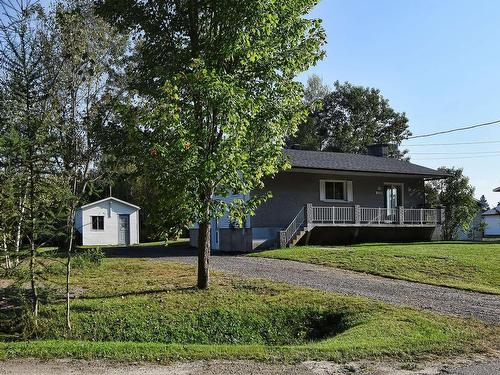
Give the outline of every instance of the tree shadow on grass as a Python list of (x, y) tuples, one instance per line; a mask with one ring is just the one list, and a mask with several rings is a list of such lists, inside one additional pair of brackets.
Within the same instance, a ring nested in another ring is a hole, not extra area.
[(107, 257), (116, 258), (153, 258), (176, 257), (191, 257), (197, 255), (197, 249), (192, 247), (187, 244), (179, 244), (175, 246), (169, 245), (162, 245), (144, 246), (136, 247), (138, 246), (105, 248), (103, 249)]
[(192, 292), (198, 290), (195, 286), (188, 287), (181, 287), (167, 288), (147, 290), (136, 291), (132, 291), (120, 293), (108, 294), (100, 295), (82, 296), (77, 299), (84, 300), (95, 300), (117, 298), (131, 296), (136, 296), (151, 295), (170, 292)]

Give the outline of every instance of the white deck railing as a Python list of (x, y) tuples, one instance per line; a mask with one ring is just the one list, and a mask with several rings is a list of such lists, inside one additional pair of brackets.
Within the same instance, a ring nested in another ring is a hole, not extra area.
[(331, 223), (349, 223), (354, 222), (354, 207), (345, 207), (323, 206), (313, 206), (313, 215), (312, 219), (313, 223), (324, 223), (322, 224)]
[(360, 207), (360, 223), (369, 224), (397, 223), (399, 222), (399, 209), (391, 208), (370, 208)]
[(284, 230), (285, 234), (285, 241), (286, 245), (288, 245), (293, 237), (297, 232), (304, 224), (305, 220), (305, 216), (304, 207), (300, 209), (300, 210), (286, 229)]
[(437, 224), (438, 220), (438, 209), (382, 208), (358, 207), (359, 212), (356, 211), (356, 207), (350, 206), (345, 207), (329, 206), (313, 206), (311, 222), (317, 224), (348, 224), (350, 223), (374, 225), (383, 224), (418, 224), (422, 225), (427, 224)]
[(437, 211), (434, 209), (404, 209), (404, 223), (417, 224), (433, 224), (437, 223)]

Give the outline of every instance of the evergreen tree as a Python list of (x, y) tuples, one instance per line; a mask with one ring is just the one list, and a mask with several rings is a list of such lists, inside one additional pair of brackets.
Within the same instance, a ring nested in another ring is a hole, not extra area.
[(479, 205), (482, 212), (486, 211), (490, 209), (490, 207), (484, 195), (482, 195), (479, 200)]

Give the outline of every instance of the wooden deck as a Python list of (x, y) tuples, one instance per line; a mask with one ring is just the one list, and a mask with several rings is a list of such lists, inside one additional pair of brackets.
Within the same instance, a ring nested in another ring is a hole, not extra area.
[(419, 228), (424, 227), (431, 228), (440, 225), (444, 222), (444, 209), (407, 208), (403, 207), (393, 208), (352, 206), (314, 206), (311, 204), (306, 204), (297, 214), (288, 227), (280, 232), (280, 238), (279, 243), (281, 247), (293, 245), (299, 241), (304, 235), (316, 227), (377, 227), (398, 228), (402, 227), (413, 228)]

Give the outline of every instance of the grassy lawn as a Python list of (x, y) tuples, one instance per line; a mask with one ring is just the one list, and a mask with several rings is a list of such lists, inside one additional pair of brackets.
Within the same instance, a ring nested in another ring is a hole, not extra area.
[(482, 292), (500, 294), (500, 243), (442, 242), (430, 243), (384, 244), (363, 244), (350, 247), (327, 247), (301, 246), (261, 252), (253, 255), (264, 257), (292, 260), (369, 273), (383, 276)]
[[(482, 350), (498, 338), (498, 330), (473, 320), (461, 320), (405, 308), (399, 308), (361, 298), (349, 297), (269, 282), (245, 280), (219, 273), (213, 273), (211, 290), (200, 291), (192, 287), (195, 283), (195, 270), (193, 266), (143, 259), (105, 258), (102, 262), (74, 270), (73, 330), (69, 333), (64, 326), (64, 301), (55, 293), (42, 304), (38, 328), (28, 323), (18, 341), (0, 342), (0, 358), (34, 357), (49, 358), (71, 357), (76, 358), (104, 358), (128, 361), (142, 360), (164, 362), (181, 359), (252, 359), (265, 360), (278, 359), (294, 361), (307, 359), (328, 360), (344, 360), (370, 357), (391, 356), (410, 358), (430, 354), (452, 354)], [(56, 281), (63, 279), (56, 266), (51, 277)]]

